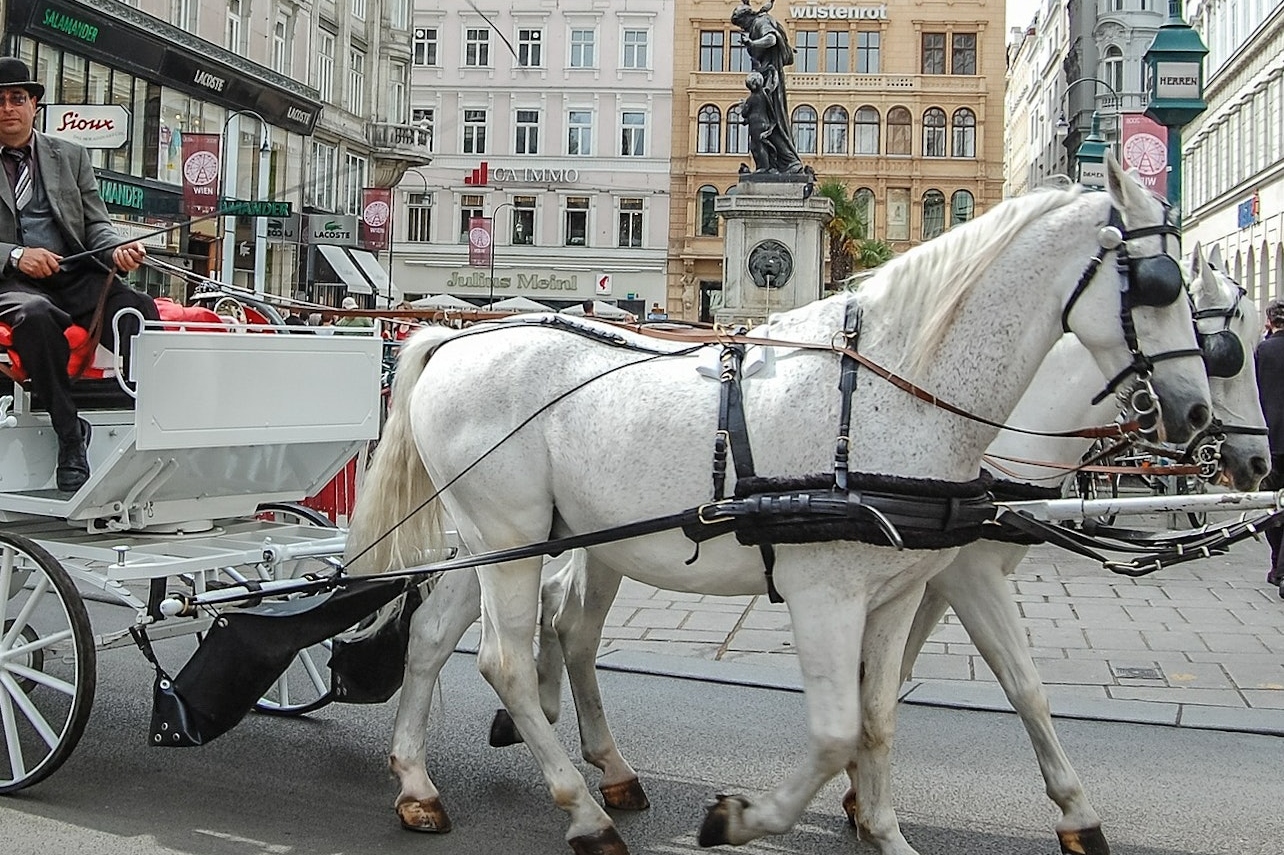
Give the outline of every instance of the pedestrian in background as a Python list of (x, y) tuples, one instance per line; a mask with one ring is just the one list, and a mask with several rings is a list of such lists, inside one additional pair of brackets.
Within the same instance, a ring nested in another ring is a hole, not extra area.
[[(1261, 407), (1267, 424), (1272, 467), (1271, 472), (1262, 483), (1262, 489), (1277, 490), (1284, 489), (1284, 302), (1276, 301), (1268, 305), (1266, 312), (1268, 335), (1256, 348), (1256, 376)], [(1268, 584), (1279, 586), (1284, 596), (1284, 551), (1281, 547), (1284, 540), (1284, 528), (1276, 526), (1265, 531), (1271, 550), (1271, 567), (1267, 576)]]

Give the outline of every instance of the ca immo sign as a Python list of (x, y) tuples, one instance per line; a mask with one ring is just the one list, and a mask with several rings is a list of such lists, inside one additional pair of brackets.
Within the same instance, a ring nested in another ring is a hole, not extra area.
[(130, 115), (128, 109), (118, 105), (48, 104), (44, 107), (44, 133), (69, 140), (87, 148), (102, 149), (113, 149), (121, 147), (128, 142), (130, 129)]

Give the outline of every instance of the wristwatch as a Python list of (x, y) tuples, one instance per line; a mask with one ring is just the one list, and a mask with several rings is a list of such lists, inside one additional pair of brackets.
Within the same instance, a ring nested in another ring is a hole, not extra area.
[(17, 246), (10, 252), (8, 260), (7, 272), (12, 272), (18, 270), (18, 265), (24, 253), (25, 248), (21, 246)]

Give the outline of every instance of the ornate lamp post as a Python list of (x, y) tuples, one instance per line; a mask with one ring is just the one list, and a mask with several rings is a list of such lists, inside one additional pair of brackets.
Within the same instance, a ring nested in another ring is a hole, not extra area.
[[(228, 139), (228, 131), (233, 119), (237, 119), (237, 137), (240, 133), (241, 117), (250, 116), (259, 122), (260, 129), (258, 195), (260, 199), (266, 199), (269, 193), (268, 158), (271, 152), (269, 123), (257, 111), (246, 109), (231, 110), (224, 121), (221, 136), (221, 173), (219, 203), (220, 209), (226, 209), (229, 204), (228, 193), (235, 190), (235, 172), (240, 170), (234, 153), (239, 150), (239, 145), (233, 148)], [(235, 268), (236, 246), (236, 215), (229, 215), (223, 218), (223, 242), (219, 279), (231, 285)], [(260, 221), (256, 226), (255, 246), (254, 291), (264, 293), (266, 286), (266, 234)]]
[[(1110, 147), (1101, 130), (1101, 120), (1100, 111), (1094, 107), (1089, 132), (1076, 151), (1077, 174), (1076, 180), (1083, 185), (1101, 189), (1105, 187), (1105, 175), (1104, 158)], [(1118, 112), (1120, 102), (1118, 94), (1110, 84), (1103, 80), (1093, 77), (1083, 77), (1068, 83), (1065, 95), (1068, 96), (1071, 89), (1080, 83), (1089, 82), (1103, 86), (1109, 91)], [(1058, 120), (1056, 126), (1057, 136), (1063, 139), (1068, 135), (1069, 125), (1063, 114)]]
[(1181, 0), (1168, 0), (1168, 15), (1144, 57), (1149, 73), (1150, 95), (1146, 115), (1167, 127), (1167, 164), (1168, 168), (1167, 199), (1180, 217), (1182, 196), (1181, 129), (1205, 110), (1203, 60), (1209, 51), (1197, 32), (1186, 23), (1182, 15)]

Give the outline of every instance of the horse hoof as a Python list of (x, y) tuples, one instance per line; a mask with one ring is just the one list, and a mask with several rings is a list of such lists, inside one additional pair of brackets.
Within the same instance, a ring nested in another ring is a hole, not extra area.
[(646, 810), (651, 806), (639, 780), (636, 778), (610, 785), (603, 785), (600, 789), (605, 803), (608, 807), (620, 810), (637, 811)]
[(628, 855), (628, 848), (614, 827), (608, 827), (596, 833), (573, 838), (568, 841), (575, 855)]
[(697, 842), (702, 847), (709, 847), (731, 843), (728, 832), (733, 821), (738, 824), (745, 808), (749, 806), (748, 800), (741, 796), (718, 795), (714, 804), (709, 807), (699, 832)]
[(451, 829), (451, 822), (439, 799), (435, 798), (419, 799), (407, 798), (397, 803), (396, 809), (402, 827), (407, 830), (428, 833), (448, 833)]
[(1061, 851), (1064, 855), (1109, 855), (1110, 848), (1099, 826), (1084, 829), (1064, 831), (1058, 831)]
[(858, 809), (858, 798), (854, 789), (849, 789), (844, 795), (842, 801), (842, 807), (847, 817), (849, 825), (852, 829), (858, 829), (857, 817)]
[(522, 743), (523, 739), (510, 715), (506, 709), (500, 708), (496, 712), (491, 724), (489, 736), (489, 743), (491, 747), (505, 747)]

